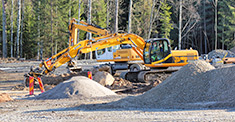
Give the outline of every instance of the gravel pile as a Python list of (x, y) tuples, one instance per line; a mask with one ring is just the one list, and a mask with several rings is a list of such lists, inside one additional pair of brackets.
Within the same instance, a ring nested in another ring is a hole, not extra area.
[(204, 62), (206, 61), (199, 60), (182, 67), (179, 71), (174, 73), (171, 77), (168, 77), (165, 81), (154, 88), (148, 91), (142, 95), (134, 97), (128, 97), (118, 101), (107, 104), (106, 108), (120, 107), (124, 108), (128, 107), (141, 108), (196, 108), (227, 107), (235, 107), (235, 76), (234, 74), (235, 70), (235, 66), (227, 67), (216, 69), (208, 63)]
[(235, 47), (234, 47), (231, 49), (229, 50), (232, 51), (234, 54), (235, 52)]
[(77, 77), (72, 77), (72, 78), (59, 84), (55, 87), (54, 88), (43, 93), (37, 96), (36, 95), (36, 99), (60, 99), (74, 97), (102, 97), (112, 95), (116, 95), (115, 93), (107, 88), (104, 87), (98, 83), (86, 77), (82, 76), (75, 76)]
[[(214, 57), (217, 58), (217, 57), (222, 58), (226, 55), (226, 57), (235, 57), (235, 53), (231, 52), (233, 51), (228, 50), (224, 50), (218, 49), (219, 50), (214, 50), (208, 53), (208, 58), (211, 59)], [(227, 52), (227, 56), (226, 54)]]

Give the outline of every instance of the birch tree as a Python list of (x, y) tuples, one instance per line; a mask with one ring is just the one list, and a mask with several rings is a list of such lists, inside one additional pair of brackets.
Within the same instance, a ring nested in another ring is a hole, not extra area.
[(128, 23), (128, 33), (131, 33), (131, 22), (132, 8), (132, 0), (130, 0), (129, 6), (129, 10)]
[(115, 33), (118, 32), (118, 14), (119, 4), (119, 0), (115, 0), (115, 22), (114, 31)]
[(179, 5), (180, 3), (179, 10), (179, 32), (178, 43), (178, 47), (180, 51), (181, 49), (181, 34), (182, 20), (182, 0), (180, 0), (180, 1)]
[(215, 31), (215, 49), (217, 49), (217, 10), (218, 0), (216, 0), (214, 1), (214, 5), (215, 11), (214, 9), (215, 13), (215, 27), (214, 25)]
[(23, 35), (23, 28), (24, 24), (23, 26), (24, 22), (24, 11), (25, 7), (24, 0), (22, 0), (22, 15), (21, 26), (21, 30), (20, 43), (20, 56), (22, 59), (23, 55), (23, 41), (22, 43)]
[[(92, 0), (88, 0), (88, 10), (89, 8), (88, 13), (88, 24), (91, 24), (91, 18), (92, 4)], [(92, 35), (89, 31), (88, 34), (88, 39), (92, 39)], [(92, 52), (90, 52), (90, 59), (92, 59)], [(91, 45), (91, 42), (90, 43)]]
[[(81, 7), (81, 0), (78, 0), (79, 7), (78, 8), (78, 20), (80, 21)], [(78, 28), (77, 33), (77, 42), (79, 42), (79, 36), (80, 30)]]
[(3, 54), (3, 58), (7, 58), (7, 40), (6, 25), (6, 15), (5, 10), (6, 12), (5, 7), (5, 0), (2, 0), (2, 7), (3, 11), (2, 16), (2, 24), (3, 28), (2, 31), (2, 35), (3, 39), (2, 40), (3, 44), (2, 42), (3, 48), (2, 47), (3, 52), (2, 50)]
[(19, 58), (19, 51), (20, 53), (19, 46), (20, 32), (21, 16), (21, 0), (18, 0), (18, 13), (17, 26), (17, 42), (16, 40), (17, 44), (17, 48), (16, 46), (17, 50), (17, 51), (16, 54), (17, 52), (16, 57)]

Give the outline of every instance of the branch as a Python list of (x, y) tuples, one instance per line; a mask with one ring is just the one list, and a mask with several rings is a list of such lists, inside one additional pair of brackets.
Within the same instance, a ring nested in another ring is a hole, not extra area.
[(182, 32), (183, 32), (189, 23), (192, 17), (192, 14), (191, 14), (189, 19), (182, 30)]
[(181, 38), (182, 39), (186, 36), (188, 32), (190, 32), (191, 29), (195, 26), (197, 22), (195, 22), (188, 30)]

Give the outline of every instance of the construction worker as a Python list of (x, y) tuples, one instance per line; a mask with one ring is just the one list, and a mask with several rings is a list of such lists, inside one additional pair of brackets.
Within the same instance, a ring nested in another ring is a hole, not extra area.
[(158, 44), (157, 42), (153, 43), (151, 54), (151, 58), (153, 62), (154, 61), (161, 60), (163, 57), (163, 50), (164, 52), (163, 47), (163, 43), (161, 40)]

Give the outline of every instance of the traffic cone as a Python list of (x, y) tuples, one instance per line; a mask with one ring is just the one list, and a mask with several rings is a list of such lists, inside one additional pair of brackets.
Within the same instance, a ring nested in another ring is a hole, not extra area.
[(34, 93), (34, 77), (30, 76), (29, 77), (29, 95), (33, 95)]
[(88, 71), (88, 78), (91, 79), (92, 79), (92, 72), (90, 71)]
[(42, 93), (45, 91), (44, 88), (42, 81), (40, 77), (37, 77), (37, 81), (38, 80), (41, 92)]

